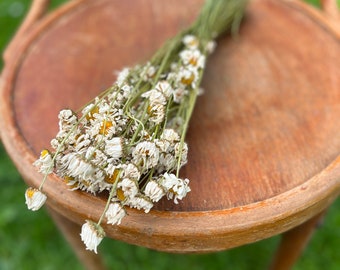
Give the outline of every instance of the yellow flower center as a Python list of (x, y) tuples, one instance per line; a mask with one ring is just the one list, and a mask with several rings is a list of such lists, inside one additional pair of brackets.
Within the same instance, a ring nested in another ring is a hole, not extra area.
[(193, 81), (195, 78), (194, 74), (192, 72), (190, 77), (182, 77), (181, 79), (181, 83), (183, 83), (185, 85), (190, 85)]
[(113, 126), (113, 125), (112, 121), (108, 121), (104, 120), (101, 126), (99, 133), (103, 135), (105, 134), (106, 136), (108, 133), (108, 129)]
[(88, 120), (92, 120), (94, 119), (93, 115), (96, 113), (99, 113), (99, 108), (97, 106), (93, 106), (91, 110), (87, 113), (86, 118)]
[[(75, 177), (66, 176), (64, 178), (65, 183), (68, 184), (75, 179), (73, 178)], [(76, 188), (77, 186), (77, 184), (73, 184), (71, 185), (67, 185), (71, 188)]]
[(121, 201), (124, 201), (125, 200), (125, 196), (123, 191), (120, 187), (118, 190), (117, 188), (116, 194), (117, 198)]
[(121, 170), (119, 169), (115, 169), (112, 175), (111, 176), (107, 176), (105, 179), (105, 183), (106, 182), (110, 184), (114, 184), (119, 178), (119, 175)]
[(189, 61), (189, 62), (192, 66), (196, 66), (198, 61), (198, 59), (194, 57), (192, 57)]
[(41, 156), (42, 158), (49, 154), (49, 151), (45, 149), (41, 151)]
[(32, 198), (35, 192), (35, 189), (31, 188), (28, 188), (26, 192), (28, 198)]

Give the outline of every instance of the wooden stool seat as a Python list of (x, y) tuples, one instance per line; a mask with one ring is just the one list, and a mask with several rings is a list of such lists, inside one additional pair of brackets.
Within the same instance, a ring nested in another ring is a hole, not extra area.
[[(119, 226), (103, 225), (108, 237), (166, 252), (209, 252), (227, 249), (273, 236), (298, 226), (326, 209), (338, 196), (340, 189), (340, 65), (340, 33), (334, 11), (327, 13), (329, 17), (298, 1), (255, 0), (250, 2), (239, 34), (236, 38), (224, 37), (219, 39), (217, 49), (209, 59), (203, 82), (205, 94), (199, 98), (188, 132), (189, 162), (182, 170), (181, 175), (190, 179), (191, 193), (177, 205), (165, 199), (158, 203), (149, 214), (129, 208), (128, 215)], [(42, 149), (47, 147), (57, 131), (57, 113), (64, 108), (78, 109), (115, 81), (115, 71), (147, 60), (166, 39), (190, 24), (199, 12), (202, 1), (192, 0), (156, 1), (80, 0), (71, 2), (41, 19), (47, 1), (39, 1), (45, 3), (31, 12), (31, 16), (8, 48), (5, 55), (5, 68), (2, 73), (0, 105), (1, 115), (1, 137), (6, 148), (27, 183), (31, 186), (39, 187), (42, 177), (32, 165)], [(77, 224), (83, 224), (86, 219), (98, 220), (105, 206), (106, 196), (94, 196), (80, 191), (70, 192), (62, 180), (52, 175), (45, 184), (44, 191), (48, 197), (47, 204), (56, 213)]]

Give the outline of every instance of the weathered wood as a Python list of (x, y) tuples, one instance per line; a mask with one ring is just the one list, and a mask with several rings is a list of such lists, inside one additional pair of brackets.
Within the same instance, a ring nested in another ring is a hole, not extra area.
[[(163, 199), (149, 215), (132, 209), (121, 226), (104, 226), (107, 236), (131, 243), (169, 252), (207, 252), (221, 250), (260, 240), (288, 230), (301, 224), (330, 205), (340, 192), (340, 135), (340, 68), (338, 62), (340, 55), (339, 39), (334, 28), (334, 23), (330, 24), (326, 17), (296, 1), (261, 0), (251, 2), (239, 35), (234, 38), (225, 37), (220, 39), (218, 48), (209, 60), (203, 84), (207, 94), (199, 98), (189, 130), (189, 163), (181, 174), (190, 179), (192, 192), (177, 206)], [(78, 0), (67, 5), (38, 21), (21, 39), (16, 39), (7, 51), (5, 67), (1, 77), (0, 115), (1, 137), (8, 152), (29, 185), (38, 186), (42, 177), (32, 165), (41, 149), (47, 146), (57, 131), (57, 112), (66, 107), (77, 109), (114, 81), (114, 71), (147, 59), (165, 40), (190, 23), (198, 13), (202, 1), (189, 0), (159, 1)], [(85, 219), (99, 220), (106, 199), (81, 192), (71, 192), (59, 178), (51, 176), (43, 189), (48, 194), (48, 205), (56, 212), (81, 225)]]

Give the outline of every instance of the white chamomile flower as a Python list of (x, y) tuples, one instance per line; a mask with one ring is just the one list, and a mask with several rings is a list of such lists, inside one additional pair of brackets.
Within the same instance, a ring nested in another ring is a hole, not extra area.
[(183, 100), (185, 96), (186, 96), (188, 92), (185, 88), (186, 87), (180, 87), (176, 88), (173, 92), (173, 98), (174, 102), (180, 104)]
[(125, 178), (120, 181), (119, 182), (117, 186), (117, 193), (119, 189), (120, 190), (123, 192), (124, 196), (125, 197), (121, 199), (130, 198), (132, 198), (137, 194), (139, 190), (137, 182), (128, 178)]
[(130, 163), (125, 166), (124, 167), (124, 172), (123, 177), (128, 178), (132, 180), (137, 181), (140, 179), (141, 175), (141, 174), (139, 170), (134, 164)]
[(123, 153), (123, 141), (121, 137), (115, 137), (105, 141), (105, 153), (114, 159), (118, 159), (122, 157)]
[(163, 133), (161, 134), (160, 138), (166, 140), (170, 142), (178, 142), (180, 139), (180, 137), (178, 133), (173, 129), (167, 128), (168, 129), (164, 129)]
[(41, 151), (41, 153), (39, 159), (32, 164), (38, 167), (39, 167), (39, 172), (43, 173), (44, 174), (48, 174), (52, 173), (54, 166), (53, 162), (53, 158), (51, 154), (48, 150), (45, 149)]
[(165, 173), (160, 183), (162, 186), (167, 192), (166, 194), (168, 199), (173, 199), (174, 197), (174, 204), (178, 204), (177, 198), (178, 199), (183, 199), (187, 194), (187, 193), (191, 191), (190, 187), (188, 186), (189, 182), (188, 178), (183, 180), (184, 179), (179, 178), (173, 174), (171, 174)]
[(92, 179), (96, 171), (96, 167), (91, 164), (91, 163), (84, 160), (79, 156), (78, 155), (74, 155), (69, 164), (68, 169), (68, 175), (74, 177), (78, 177), (85, 180), (89, 180)]
[(105, 215), (107, 219), (107, 224), (111, 224), (113, 225), (117, 224), (118, 225), (120, 224), (122, 219), (126, 216), (126, 212), (125, 210), (119, 202), (112, 202), (114, 203), (110, 203), (110, 204), (105, 214)]
[(86, 246), (86, 250), (95, 251), (93, 252), (97, 253), (97, 248), (100, 243), (105, 236), (105, 233), (101, 226), (92, 221), (88, 220), (85, 221), (87, 222), (83, 224), (81, 229), (81, 233), (80, 235), (82, 240)]
[(154, 77), (156, 73), (157, 69), (156, 67), (151, 65), (151, 63), (147, 63), (144, 68), (142, 72), (142, 77), (144, 81), (148, 81)]
[(87, 150), (85, 149), (90, 145), (91, 141), (89, 134), (80, 134), (76, 140), (75, 145), (75, 149), (78, 153), (79, 152), (83, 150)]
[(157, 165), (159, 157), (159, 151), (155, 143), (150, 141), (143, 141), (139, 143), (138, 143), (134, 149), (133, 148), (132, 155), (133, 159), (132, 162), (138, 166), (140, 166), (144, 168), (145, 169), (149, 169), (154, 167)]
[(197, 49), (199, 45), (199, 41), (197, 37), (193, 35), (188, 35), (184, 36), (182, 40), (186, 47), (190, 49)]
[(165, 106), (161, 104), (154, 104), (148, 108), (148, 113), (150, 116), (149, 121), (150, 121), (156, 124), (160, 124), (164, 119), (165, 115)]
[(158, 182), (154, 180), (150, 180), (147, 184), (145, 188), (144, 193), (147, 197), (149, 197), (151, 201), (156, 202), (157, 202), (165, 195), (165, 191), (164, 190)]
[(59, 126), (60, 130), (68, 131), (70, 127), (71, 127), (77, 123), (78, 119), (74, 112), (72, 110), (68, 109), (65, 109), (60, 111), (58, 116), (59, 120)]
[(35, 188), (30, 187), (26, 190), (25, 194), (26, 204), (29, 210), (36, 211), (40, 209), (44, 204), (47, 198), (47, 196), (39, 190)]
[(160, 81), (156, 84), (155, 89), (160, 92), (163, 93), (166, 98), (168, 98), (172, 95), (173, 89), (171, 85), (168, 81), (164, 80), (163, 80), (161, 81)]
[(175, 151), (175, 156), (179, 158), (180, 156), (181, 160), (181, 166), (185, 165), (187, 163), (188, 149), (188, 145), (185, 143), (177, 142), (174, 147)]
[(197, 80), (199, 76), (198, 77), (198, 72), (196, 69), (190, 68), (181, 68), (177, 75), (177, 82), (178, 84), (183, 86), (184, 87), (189, 87), (196, 88)]
[(129, 74), (130, 70), (129, 68), (124, 68), (119, 72), (118, 73), (116, 82), (119, 87), (122, 87), (125, 82), (126, 81)]
[(153, 90), (148, 91), (143, 94), (142, 93), (142, 97), (148, 98), (151, 106), (154, 105), (158, 104), (165, 105), (166, 103), (166, 99), (163, 93), (155, 89), (151, 89)]
[(139, 209), (137, 210), (143, 209), (145, 213), (148, 213), (151, 209), (153, 206), (153, 204), (146, 196), (140, 195), (139, 194), (134, 197), (128, 200), (127, 203), (129, 206), (134, 208)]
[(178, 163), (176, 158), (173, 153), (161, 153), (160, 156), (159, 160), (159, 164), (157, 167), (158, 171), (171, 171), (176, 169)]
[(156, 145), (159, 149), (161, 153), (163, 153), (168, 152), (171, 145), (172, 144), (168, 141), (164, 139), (156, 139), (154, 140)]
[(203, 68), (205, 64), (205, 57), (199, 50), (195, 49), (196, 50), (184, 50), (180, 52), (180, 57), (182, 60), (184, 65), (189, 65), (195, 68)]

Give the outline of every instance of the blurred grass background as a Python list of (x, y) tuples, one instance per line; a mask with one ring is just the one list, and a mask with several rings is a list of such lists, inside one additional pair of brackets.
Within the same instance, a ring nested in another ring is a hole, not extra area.
[[(68, 245), (50, 219), (45, 210), (31, 212), (27, 210), (24, 201), (24, 193), (26, 186), (0, 143), (0, 201), (1, 205), (0, 216), (0, 270), (30, 270), (83, 269)], [(279, 240), (279, 236), (228, 251), (202, 255), (179, 255), (162, 253), (104, 238), (100, 248), (110, 269), (124, 269), (173, 270), (190, 269), (194, 270), (205, 269), (224, 269), (247, 270), (266, 269), (272, 255)], [(330, 209), (323, 225), (319, 229), (293, 270), (317, 270), (322, 269), (335, 270), (340, 269), (340, 253), (339, 249), (340, 239), (340, 199)], [(9, 41), (28, 10), (30, 1), (26, 0), (0, 0), (0, 52), (2, 53), (6, 45)], [(62, 0), (53, 0), (51, 7), (53, 8), (66, 1)], [(307, 0), (311, 5), (320, 6), (317, 0)], [(2, 58), (0, 64), (0, 70), (3, 68)]]

